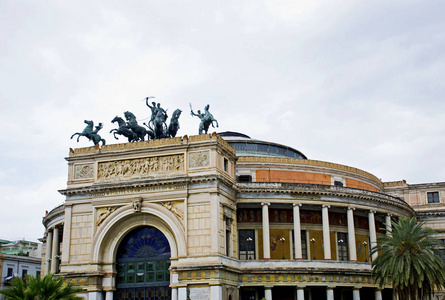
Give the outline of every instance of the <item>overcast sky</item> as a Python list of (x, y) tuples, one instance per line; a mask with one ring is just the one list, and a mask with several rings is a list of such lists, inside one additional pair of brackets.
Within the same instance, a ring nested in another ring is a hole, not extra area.
[(151, 114), (142, 99), (153, 95), (167, 110), (183, 109), (178, 136), (197, 134), (199, 119), (190, 117), (189, 102), (196, 111), (208, 104), (222, 131), (238, 131), (258, 139), (286, 144), (301, 151), (310, 159), (339, 163), (365, 170), (386, 181), (406, 180), (409, 184), (445, 181), (445, 83), (445, 1), (333, 1), (325, 0), (147, 1), (0, 1), (0, 198), (0, 238), (35, 240), (43, 235), (42, 216), (65, 200), (57, 191), (66, 187), (67, 169), (66, 158), (69, 148), (91, 146), (85, 137), (79, 143), (69, 139), (74, 132), (83, 131), (85, 119), (105, 123), (100, 135), (110, 143), (119, 143), (108, 132), (115, 127), (110, 121), (127, 110), (132, 111), (141, 122)]

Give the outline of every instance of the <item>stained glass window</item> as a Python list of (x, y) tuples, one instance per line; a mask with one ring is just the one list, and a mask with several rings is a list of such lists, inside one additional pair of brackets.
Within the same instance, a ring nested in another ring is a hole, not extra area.
[(170, 280), (170, 275), (169, 271), (171, 252), (170, 246), (164, 234), (159, 230), (151, 226), (143, 226), (135, 229), (128, 233), (122, 241), (118, 249), (116, 257), (117, 283), (116, 299), (149, 299), (156, 294), (162, 295), (160, 299), (170, 300), (170, 290), (169, 286)]

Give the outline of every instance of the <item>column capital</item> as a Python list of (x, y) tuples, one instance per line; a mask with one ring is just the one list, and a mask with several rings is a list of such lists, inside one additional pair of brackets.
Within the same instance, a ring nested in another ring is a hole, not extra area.
[(369, 213), (371, 213), (375, 214), (377, 212), (374, 210), (369, 210), (368, 214)]
[(352, 210), (354, 211), (357, 209), (354, 207), (347, 207), (348, 210)]
[(266, 206), (270, 206), (270, 203), (266, 202), (261, 202), (261, 206), (268, 205)]
[(301, 207), (303, 205), (300, 203), (293, 203), (292, 205), (293, 207), (297, 206)]
[(392, 214), (388, 213), (387, 212), (387, 216), (392, 217)]
[(327, 207), (328, 208), (332, 207), (329, 205), (327, 205), (323, 204), (322, 207), (323, 208)]

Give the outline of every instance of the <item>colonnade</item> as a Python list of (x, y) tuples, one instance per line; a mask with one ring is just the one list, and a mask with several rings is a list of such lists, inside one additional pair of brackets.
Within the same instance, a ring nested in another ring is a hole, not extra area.
[(47, 229), (46, 245), (45, 264), (45, 275), (49, 273), (54, 273), (52, 274), (58, 273), (59, 269), (60, 248), (60, 244), (59, 233), (62, 228), (56, 225), (54, 227)]
[[(299, 300), (305, 300), (305, 294), (304, 289), (306, 288), (302, 286), (298, 286), (297, 288), (296, 286), (296, 299)], [(329, 300), (334, 300), (334, 291), (335, 287), (329, 286), (327, 287), (326, 288), (326, 299)], [(264, 291), (265, 299), (268, 300), (272, 300), (272, 286), (265, 286)], [(360, 300), (360, 288), (353, 288), (352, 292), (353, 300)], [(375, 291), (375, 295), (374, 299), (377, 300), (382, 300), (382, 294), (381, 290), (377, 289)]]
[[(324, 256), (324, 260), (331, 260), (330, 232), (329, 217), (329, 210), (332, 206), (323, 204), (321, 205), (322, 215), (322, 224)], [(300, 222), (300, 207), (303, 205), (299, 203), (293, 203), (293, 220), (295, 247), (294, 251), (296, 260), (301, 260), (302, 258), (301, 223)], [(347, 207), (347, 219), (348, 237), (349, 261), (357, 261), (357, 253), (355, 235), (354, 215), (355, 207)], [(261, 202), (262, 210), (263, 247), (264, 255), (264, 259), (267, 260), (271, 259), (270, 252), (270, 240), (269, 217), (269, 209), (270, 203), (266, 202)], [(369, 229), (370, 248), (374, 247), (377, 243), (377, 235), (375, 223), (376, 210), (368, 210), (367, 213), (368, 217)], [(385, 218), (386, 228), (388, 232), (391, 228), (391, 215), (387, 214)], [(378, 252), (372, 254), (372, 261), (377, 258)]]

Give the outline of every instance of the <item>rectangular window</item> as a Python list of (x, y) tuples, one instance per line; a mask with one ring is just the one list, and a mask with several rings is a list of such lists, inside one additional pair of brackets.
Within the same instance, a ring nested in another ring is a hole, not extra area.
[(225, 231), (226, 249), (226, 256), (231, 256), (231, 225), (232, 221), (230, 218), (226, 218), (225, 221)]
[(339, 233), (341, 232), (337, 233), (338, 241), (338, 259), (341, 261), (347, 261), (348, 259), (348, 250), (347, 237), (347, 233)]
[(251, 229), (240, 229), (238, 233), (239, 239), (239, 259), (242, 260), (254, 260), (255, 258), (255, 230)]
[(7, 277), (13, 276), (13, 268), (8, 268), (7, 271)]
[(343, 187), (343, 183), (340, 181), (334, 181), (334, 186), (336, 186)]
[(308, 259), (308, 254), (307, 239), (306, 235), (307, 236), (306, 230), (302, 230), (301, 232), (302, 246), (302, 258), (306, 260)]
[(253, 152), (257, 152), (257, 144), (247, 143), (246, 148), (247, 151)]
[(227, 172), (229, 171), (229, 164), (227, 159), (225, 157), (224, 160), (224, 171)]
[(438, 203), (440, 202), (439, 197), (439, 192), (427, 192), (428, 203)]
[(41, 271), (39, 270), (37, 271), (36, 272), (36, 278), (40, 277), (41, 275)]
[(238, 178), (238, 182), (252, 182), (252, 176), (250, 175), (239, 175)]
[(22, 278), (25, 278), (28, 272), (26, 269), (23, 269), (22, 272)]
[[(302, 255), (302, 259), (306, 260), (308, 259), (307, 252), (307, 245), (306, 230), (301, 230), (301, 245)], [(296, 255), (295, 250), (295, 245), (294, 230), (292, 230), (292, 249), (294, 249), (293, 254), (293, 255), (294, 260)]]

